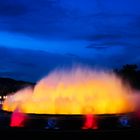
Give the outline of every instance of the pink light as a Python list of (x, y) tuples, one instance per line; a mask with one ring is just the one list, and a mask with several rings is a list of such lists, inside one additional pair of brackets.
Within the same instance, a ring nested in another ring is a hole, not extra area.
[(92, 114), (87, 114), (86, 116), (85, 114), (85, 118), (84, 127), (83, 125), (82, 129), (98, 129), (97, 122), (97, 121), (94, 115)]

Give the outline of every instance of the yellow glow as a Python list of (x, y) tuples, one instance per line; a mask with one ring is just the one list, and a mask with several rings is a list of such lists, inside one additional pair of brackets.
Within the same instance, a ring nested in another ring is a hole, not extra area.
[(48, 76), (38, 82), (33, 90), (29, 88), (24, 89), (12, 95), (7, 96), (7, 98), (4, 102), (3, 106), (3, 110), (14, 111), (18, 106), (22, 109), (24, 113), (48, 114), (86, 114), (90, 113), (97, 114), (109, 114), (129, 112), (134, 111), (135, 105), (131, 98), (132, 92), (129, 86), (123, 85), (121, 79), (116, 76), (112, 73), (106, 72), (99, 72), (88, 69), (79, 68), (75, 68), (70, 71), (56, 71), (52, 73)]

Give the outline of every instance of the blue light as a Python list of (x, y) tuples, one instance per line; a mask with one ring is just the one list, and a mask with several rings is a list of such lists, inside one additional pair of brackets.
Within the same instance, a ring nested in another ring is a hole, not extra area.
[(130, 120), (128, 116), (124, 116), (119, 119), (120, 124), (124, 127), (130, 127)]
[(57, 120), (54, 118), (50, 118), (49, 120), (48, 118), (47, 125), (45, 128), (48, 129), (59, 129), (57, 126)]

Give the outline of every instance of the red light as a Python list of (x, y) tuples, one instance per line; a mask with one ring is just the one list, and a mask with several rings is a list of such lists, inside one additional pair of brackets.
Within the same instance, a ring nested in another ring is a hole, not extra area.
[(18, 110), (16, 110), (12, 113), (10, 125), (12, 127), (23, 127), (24, 125), (24, 121), (25, 123), (26, 118), (25, 114), (24, 114), (17, 109)]
[(85, 114), (85, 118), (84, 127), (83, 125), (82, 129), (98, 129), (97, 122), (97, 121), (94, 115), (92, 114), (87, 114), (86, 116)]

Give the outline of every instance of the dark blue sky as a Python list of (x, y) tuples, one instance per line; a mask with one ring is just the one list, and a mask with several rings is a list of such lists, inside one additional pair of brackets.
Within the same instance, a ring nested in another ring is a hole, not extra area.
[[(10, 48), (23, 48), (31, 50), (39, 50), (46, 51), (54, 56), (54, 54), (59, 55), (65, 55), (62, 57), (72, 57), (71, 60), (74, 61), (73, 57), (79, 60), (87, 63), (92, 64), (110, 67), (117, 67), (127, 63), (135, 63), (140, 64), (140, 7), (140, 0), (26, 0), (4, 0), (0, 2), (0, 46)], [(7, 67), (12, 64), (8, 61), (6, 61)], [(17, 58), (18, 64), (22, 65), (22, 62)], [(17, 52), (11, 55), (20, 55)], [(38, 59), (42, 59), (40, 53)], [(33, 59), (32, 63), (36, 63), (35, 59)], [(22, 55), (23, 58), (27, 56), (26, 55)], [(27, 59), (25, 63), (29, 63)], [(26, 64), (25, 71), (28, 66)], [(17, 71), (17, 67), (13, 68)], [(44, 60), (44, 65), (47, 65)], [(52, 59), (56, 59), (53, 56)]]

